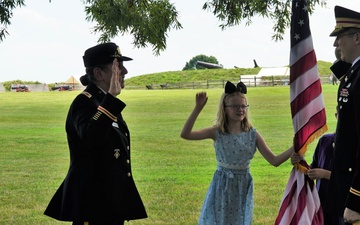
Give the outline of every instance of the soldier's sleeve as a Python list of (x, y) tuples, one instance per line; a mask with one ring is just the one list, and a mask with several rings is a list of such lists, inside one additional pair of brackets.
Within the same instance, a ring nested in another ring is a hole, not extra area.
[(72, 120), (74, 124), (76, 131), (81, 139), (91, 144), (96, 145), (102, 144), (105, 139), (109, 129), (112, 129), (113, 123), (117, 123), (117, 117), (125, 107), (125, 103), (110, 94), (106, 94), (105, 98), (99, 103), (95, 103), (88, 95), (83, 94), (78, 96), (74, 102), (72, 106), (71, 113)]

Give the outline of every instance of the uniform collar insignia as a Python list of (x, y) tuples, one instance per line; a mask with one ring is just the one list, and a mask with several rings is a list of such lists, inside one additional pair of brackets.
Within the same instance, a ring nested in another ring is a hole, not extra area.
[(120, 149), (115, 149), (114, 152), (115, 152), (114, 155), (115, 158), (118, 159), (120, 155)]

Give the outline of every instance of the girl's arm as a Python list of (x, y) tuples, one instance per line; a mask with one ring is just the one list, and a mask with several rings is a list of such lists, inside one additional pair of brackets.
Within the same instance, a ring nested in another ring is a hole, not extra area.
[(256, 131), (256, 145), (262, 155), (271, 165), (276, 166), (276, 167), (280, 165), (288, 159), (289, 159), (292, 154), (293, 152), (294, 154), (294, 147), (292, 146), (288, 149), (282, 153), (278, 155), (276, 155), (270, 150), (265, 141), (258, 131)]
[(181, 132), (181, 137), (188, 140), (200, 140), (210, 138), (214, 140), (215, 140), (215, 136), (216, 128), (214, 127), (205, 128), (200, 130), (192, 131), (193, 127), (198, 116), (205, 105), (208, 99), (206, 95), (206, 92), (196, 93), (196, 103), (195, 107), (187, 120), (184, 125)]

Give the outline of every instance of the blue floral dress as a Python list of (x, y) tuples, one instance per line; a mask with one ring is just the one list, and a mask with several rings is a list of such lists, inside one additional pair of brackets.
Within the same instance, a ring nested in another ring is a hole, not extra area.
[(249, 164), (256, 151), (256, 130), (252, 128), (247, 132), (243, 132), (239, 134), (223, 134), (219, 131), (216, 132), (216, 140), (214, 144), (217, 162), (217, 169), (214, 174), (212, 181), (208, 190), (206, 196), (202, 209), (199, 221), (199, 225), (251, 225), (254, 205), (253, 192), (253, 182), (252, 177), (249, 171)]

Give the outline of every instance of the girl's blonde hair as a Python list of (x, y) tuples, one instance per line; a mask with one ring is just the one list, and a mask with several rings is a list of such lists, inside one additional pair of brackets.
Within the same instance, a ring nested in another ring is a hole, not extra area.
[[(237, 96), (241, 98), (244, 98), (247, 103), (247, 99), (243, 93), (238, 92), (234, 92), (229, 94), (227, 93), (223, 93), (220, 99), (217, 115), (217, 118), (215, 122), (216, 126), (223, 133), (229, 133), (228, 126), (228, 120), (226, 116), (225, 109), (225, 105), (229, 104), (228, 101), (229, 98)], [(246, 132), (251, 128), (253, 127), (250, 120), (249, 115), (249, 110), (247, 110), (245, 116), (245, 117), (241, 122), (241, 130)]]

